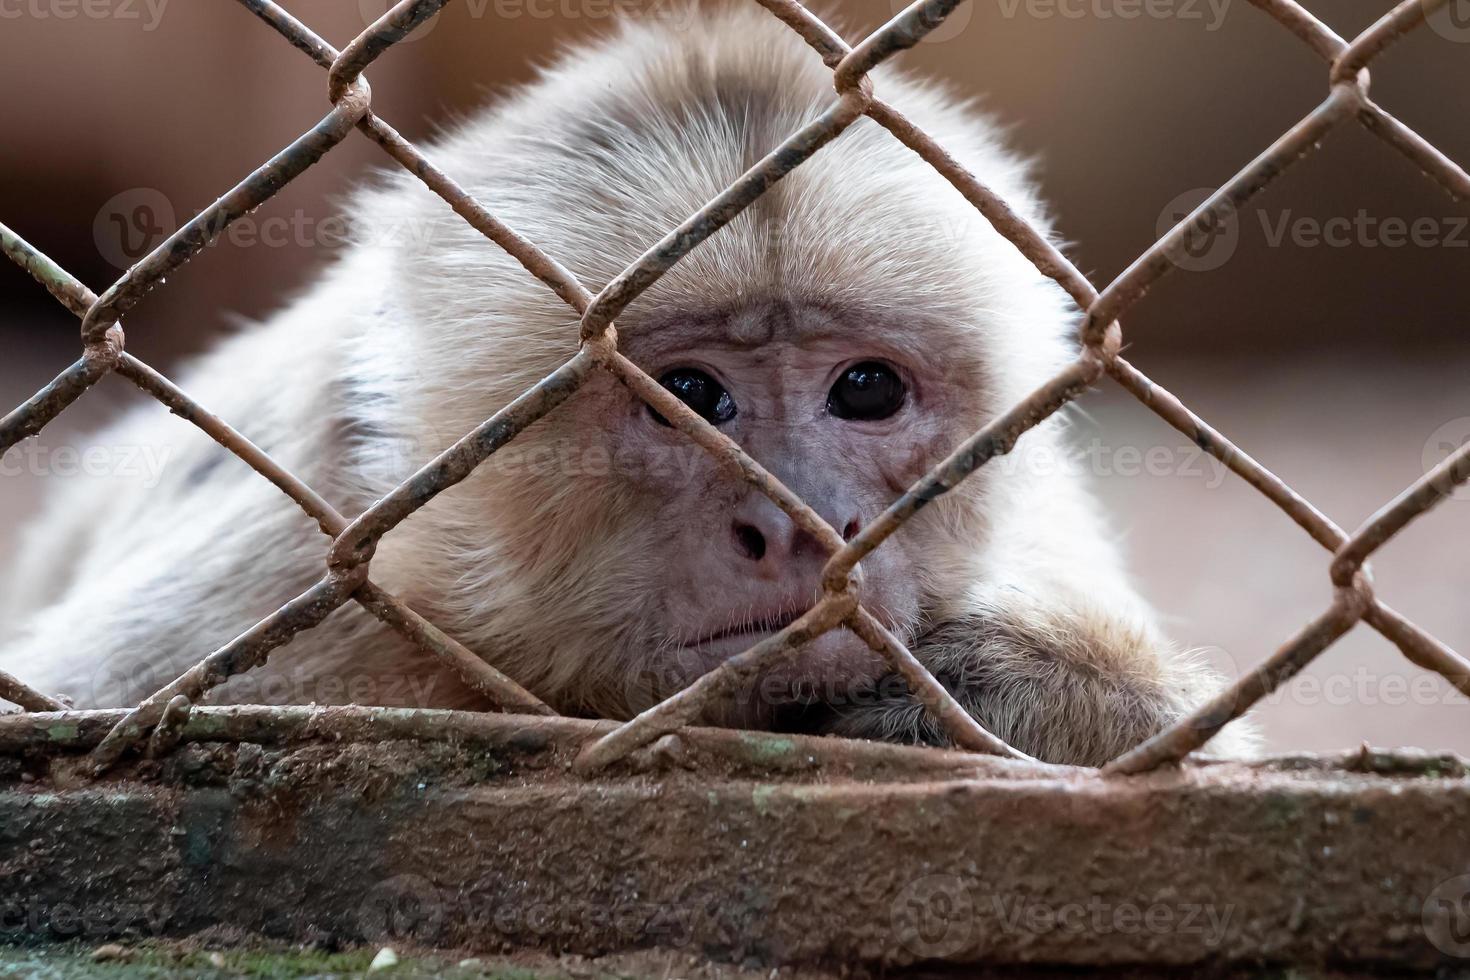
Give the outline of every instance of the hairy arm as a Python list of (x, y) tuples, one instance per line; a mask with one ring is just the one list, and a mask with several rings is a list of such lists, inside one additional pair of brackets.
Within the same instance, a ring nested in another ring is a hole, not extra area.
[[(934, 624), (914, 641), (914, 653), (984, 727), (1023, 752), (1049, 762), (1097, 766), (1115, 758), (1179, 719), (1219, 687), (1218, 679), (1191, 658), (1172, 653), (1145, 623), (1100, 607), (1083, 596), (1058, 591), (1040, 595), (1000, 585), (983, 591), (965, 615)], [(943, 746), (948, 739), (901, 682), (891, 678), (877, 688), (883, 692), (874, 702), (841, 709), (828, 730), (837, 735)], [(1211, 751), (1231, 753), (1247, 751), (1252, 736), (1235, 725), (1210, 745)]]

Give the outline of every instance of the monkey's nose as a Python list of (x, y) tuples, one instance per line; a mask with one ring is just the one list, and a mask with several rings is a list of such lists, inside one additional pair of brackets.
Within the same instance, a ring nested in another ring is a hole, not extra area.
[[(760, 494), (751, 494), (738, 508), (731, 525), (732, 540), (736, 553), (769, 573), (779, 574), (798, 561), (819, 563), (825, 560), (826, 553), (819, 540), (798, 525), (772, 501)], [(856, 514), (845, 514), (833, 507), (834, 513), (824, 513), (828, 508), (820, 507), (818, 513), (840, 531), (844, 540), (851, 540), (861, 527)]]

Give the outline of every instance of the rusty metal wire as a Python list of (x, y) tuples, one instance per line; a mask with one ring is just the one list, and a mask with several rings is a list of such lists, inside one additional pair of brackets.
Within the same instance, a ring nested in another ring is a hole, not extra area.
[[(0, 420), (0, 452), (35, 434), (102, 377), (117, 373), (197, 427), (280, 489), (330, 537), (322, 580), (110, 724), (93, 755), (99, 773), (145, 741), (151, 756), (168, 750), (203, 694), (229, 678), (264, 663), (274, 649), (354, 600), (508, 712), (554, 715), (544, 703), (368, 579), (377, 541), (430, 501), (605, 370), (827, 546), (822, 598), (800, 618), (630, 721), (600, 731), (575, 761), (580, 772), (595, 772), (674, 730), (698, 722), (710, 702), (831, 629), (848, 628), (889, 663), (959, 748), (1024, 760), (1028, 759), (984, 729), (861, 602), (860, 562), (922, 508), (1016, 445), (1025, 433), (1107, 377), (1265, 496), (1330, 553), (1334, 602), (1252, 671), (1188, 717), (1106, 765), (1107, 773), (1139, 773), (1182, 759), (1291, 677), (1362, 620), (1395, 644), (1408, 660), (1470, 694), (1470, 663), (1376, 598), (1366, 562), (1386, 542), (1470, 477), (1470, 447), (1463, 447), (1409, 487), (1351, 535), (1122, 357), (1122, 317), (1174, 264), (1174, 257), (1308, 154), (1339, 124), (1354, 118), (1458, 199), (1470, 199), (1470, 174), (1369, 98), (1369, 63), (1450, 0), (1405, 0), (1349, 43), (1293, 0), (1250, 0), (1328, 64), (1326, 98), (1099, 291), (1036, 228), (875, 92), (869, 72), (937, 27), (963, 0), (918, 0), (853, 47), (795, 0), (755, 0), (812, 46), (833, 73), (834, 99), (830, 106), (649, 249), (594, 296), (561, 265), (498, 219), (374, 112), (366, 68), (447, 4), (449, 0), (402, 0), (340, 52), (271, 0), (236, 0), (327, 71), (331, 112), (97, 296), (31, 245), (0, 224), (0, 248), (81, 320), (82, 355), (69, 369)], [(942, 175), (1037, 269), (1060, 285), (1083, 312), (1080, 353), (1072, 363), (968, 439), (848, 541), (740, 448), (619, 353), (615, 317), (671, 268), (863, 115), (873, 119)], [(244, 214), (263, 204), (357, 129), (363, 133), (577, 312), (581, 319), (581, 352), (447, 449), (362, 514), (350, 521), (299, 479), (156, 371), (126, 351), (120, 318)], [(0, 672), (0, 697), (29, 712), (59, 711), (67, 705)], [(266, 720), (291, 718), (290, 709), (257, 709)]]

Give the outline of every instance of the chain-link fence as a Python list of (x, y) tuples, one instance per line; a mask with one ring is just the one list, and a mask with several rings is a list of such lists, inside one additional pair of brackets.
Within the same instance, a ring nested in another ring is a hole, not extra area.
[[(1125, 272), (1099, 292), (1047, 239), (876, 92), (868, 72), (938, 27), (962, 0), (920, 0), (853, 47), (794, 0), (756, 0), (814, 48), (833, 72), (835, 102), (653, 246), (594, 296), (559, 263), (509, 228), (372, 110), (372, 93), (363, 73), (374, 60), (436, 14), (450, 0), (402, 0), (340, 52), (271, 0), (238, 0), (328, 72), (332, 112), (169, 238), (99, 296), (1, 224), (0, 248), (82, 320), (82, 357), (0, 422), (0, 452), (35, 434), (102, 378), (115, 372), (187, 420), (274, 484), (312, 518), (330, 540), (320, 581), (130, 710), (94, 751), (100, 773), (147, 738), (163, 746), (207, 691), (265, 662), (273, 650), (355, 601), (509, 713), (554, 715), (547, 705), (372, 581), (369, 567), (379, 539), (605, 370), (697, 444), (729, 464), (829, 551), (821, 598), (797, 620), (581, 750), (577, 768), (592, 772), (700, 718), (706, 706), (827, 631), (846, 627), (888, 662), (959, 748), (1019, 758), (1026, 757), (981, 727), (894, 635), (862, 605), (855, 573), (859, 563), (923, 507), (943, 495), (1106, 375), (1272, 501), (1331, 555), (1333, 602), (1257, 667), (1188, 717), (1109, 763), (1106, 771), (1135, 774), (1184, 757), (1285, 682), (1362, 620), (1396, 645), (1408, 659), (1470, 694), (1470, 663), (1375, 597), (1367, 560), (1379, 547), (1470, 477), (1470, 446), (1461, 447), (1349, 534), (1122, 357), (1122, 317), (1157, 280), (1205, 244), (1247, 200), (1316, 147), (1329, 130), (1352, 118), (1402, 153), (1458, 200), (1470, 199), (1470, 174), (1369, 98), (1368, 65), (1392, 43), (1432, 18), (1450, 15), (1455, 0), (1404, 0), (1352, 42), (1341, 38), (1293, 0), (1251, 0), (1254, 5), (1295, 35), (1329, 66), (1327, 98), (1135, 260)], [(638, 295), (861, 116), (870, 117), (941, 173), (1023, 255), (1067, 292), (1084, 313), (1078, 355), (1061, 372), (975, 433), (848, 541), (741, 449), (620, 353), (614, 320)], [(357, 129), (366, 135), (570, 306), (581, 318), (581, 351), (351, 520), (236, 430), (125, 349), (121, 318), (237, 220), (265, 202)], [(0, 696), (30, 712), (65, 710), (62, 702), (0, 671)]]

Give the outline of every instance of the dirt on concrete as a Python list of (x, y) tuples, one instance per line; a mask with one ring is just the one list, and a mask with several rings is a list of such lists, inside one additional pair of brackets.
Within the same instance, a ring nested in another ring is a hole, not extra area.
[(571, 774), (570, 759), (606, 725), (576, 720), (354, 708), (206, 708), (190, 716), (176, 749), (158, 760), (135, 759), (96, 781), (86, 754), (118, 718), (116, 711), (0, 718), (0, 939), (13, 944), (10, 959), (58, 942), (155, 950), (126, 968), (157, 968), (158, 943), (220, 941), (222, 949), (266, 945), (354, 958), (321, 971), (364, 970), (358, 960), (386, 946), (431, 965), (394, 968), (446, 970), (464, 959), (567, 976), (886, 976), (1174, 976), (1451, 975), (1470, 961), (1470, 774), (1457, 757), (1362, 751), (1334, 758), (1293, 757), (1253, 765), (1200, 763), (1136, 778), (899, 746), (712, 730), (680, 732), (594, 779)]

